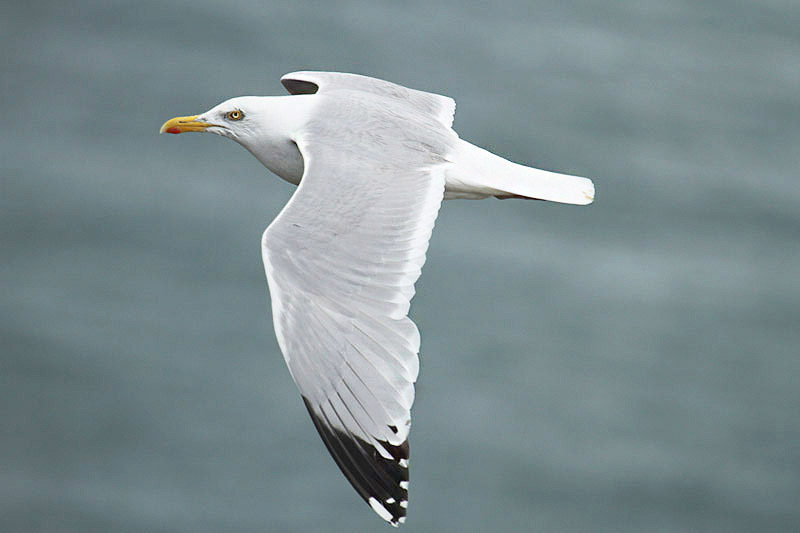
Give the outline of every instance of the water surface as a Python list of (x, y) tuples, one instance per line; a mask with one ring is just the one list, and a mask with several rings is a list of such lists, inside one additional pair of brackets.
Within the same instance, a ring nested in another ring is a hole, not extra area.
[(303, 68), (354, 71), (453, 96), (459, 103), (455, 126), (461, 136), (519, 162), (595, 178), (596, 204), (582, 208), (518, 201), (448, 202), (441, 212), (411, 314), (422, 330), (422, 363), (412, 430), (411, 497), (406, 531), (789, 531), (800, 522), (799, 390), (800, 210), (796, 171), (800, 166), (800, 9), (796, 2), (661, 2), (628, 0), (614, 3), (537, 1), (487, 2), (210, 2), (34, 2), (0, 7), (0, 90), (3, 130), (0, 146), (0, 273), (4, 289), (0, 304), (0, 531), (209, 531), (376, 531), (385, 527), (341, 477), (309, 421), (275, 342), (258, 243), (261, 233), (294, 191), (236, 145), (212, 136), (158, 137), (158, 126), (169, 117), (200, 112), (233, 95), (282, 93), (280, 75)]

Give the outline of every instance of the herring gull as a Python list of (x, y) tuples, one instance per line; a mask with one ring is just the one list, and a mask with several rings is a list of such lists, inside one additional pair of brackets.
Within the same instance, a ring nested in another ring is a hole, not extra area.
[(227, 137), (242, 145), (273, 173), (299, 187), (263, 235), (261, 244), (277, 342), (314, 424), (332, 457), (355, 489), (377, 514), (395, 526), (405, 521), (408, 499), (408, 474), (410, 415), (418, 372), (419, 332), (407, 314), (442, 199), (521, 198), (584, 205), (594, 201), (594, 187), (591, 180), (518, 165), (460, 139), (452, 127), (455, 103), (451, 98), (408, 88), (382, 80), (353, 74), (305, 71), (287, 74), (280, 80), (291, 96), (232, 98), (199, 115), (173, 118), (162, 126), (161, 133), (208, 132)]

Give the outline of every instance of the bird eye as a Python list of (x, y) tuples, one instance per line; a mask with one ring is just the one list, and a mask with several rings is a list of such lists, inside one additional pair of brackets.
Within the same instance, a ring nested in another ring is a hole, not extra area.
[(234, 121), (238, 121), (242, 119), (244, 116), (243, 112), (237, 109), (229, 112), (226, 114), (227, 119)]

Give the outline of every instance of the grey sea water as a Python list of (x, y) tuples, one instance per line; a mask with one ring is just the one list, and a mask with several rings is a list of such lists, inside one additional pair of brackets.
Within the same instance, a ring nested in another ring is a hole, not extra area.
[(381, 531), (386, 527), (346, 483), (316, 435), (276, 345), (259, 249), (260, 234), (294, 191), (235, 144), (209, 135), (157, 136), (159, 124), (171, 116), (198, 113), (235, 94), (281, 94), (280, 75), (300, 68), (359, 72), (452, 96), (459, 102), (455, 126), (462, 137), (519, 162), (595, 178), (598, 200), (587, 208), (518, 201), (447, 202), (441, 211), (411, 314), (422, 330), (421, 372), (414, 413), (408, 531), (797, 531), (800, 526), (800, 192), (800, 5), (795, 1), (636, 1), (380, 2), (4, 2), (0, 7), (0, 333), (0, 532), (132, 532)]

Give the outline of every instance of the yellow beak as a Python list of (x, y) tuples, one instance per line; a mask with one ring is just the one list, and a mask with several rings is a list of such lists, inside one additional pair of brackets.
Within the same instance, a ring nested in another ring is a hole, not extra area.
[(198, 121), (197, 120), (198, 114), (193, 116), (176, 117), (169, 120), (162, 125), (159, 133), (168, 133), (177, 134), (185, 132), (201, 132), (206, 131), (207, 128), (215, 126), (214, 124)]

